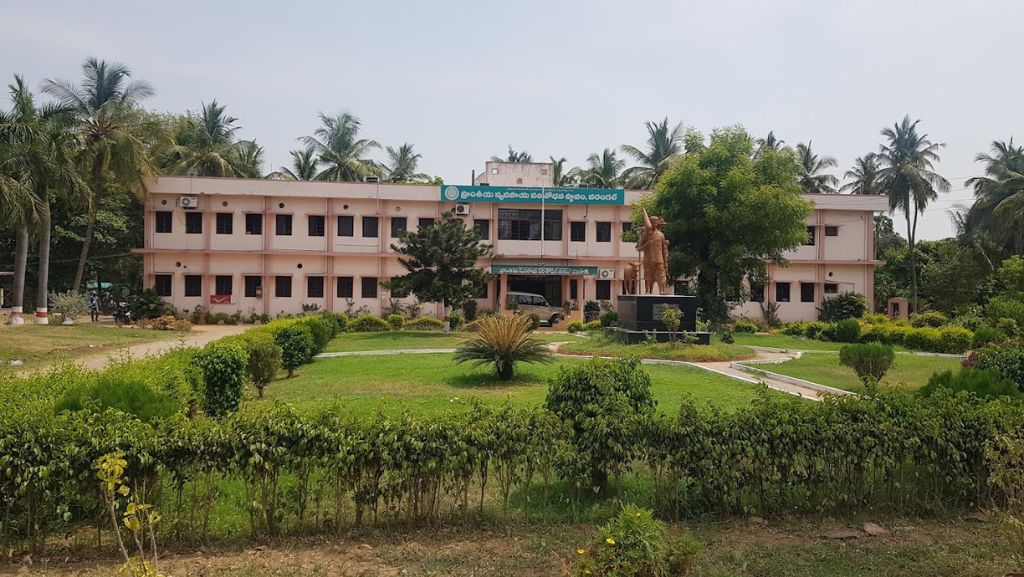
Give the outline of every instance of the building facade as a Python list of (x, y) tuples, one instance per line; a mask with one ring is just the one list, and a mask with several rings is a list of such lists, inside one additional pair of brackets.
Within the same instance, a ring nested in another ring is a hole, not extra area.
[[(555, 307), (567, 302), (606, 301), (616, 304), (624, 268), (639, 259), (633, 243), (620, 240), (630, 225), (630, 204), (644, 192), (609, 189), (560, 189), (552, 187), (551, 164), (514, 164), (490, 162), (470, 186), (369, 183), (345, 183), (219, 178), (161, 177), (150, 180), (145, 219), (144, 272), (144, 282), (180, 311), (190, 311), (200, 306), (214, 312), (273, 315), (298, 312), (314, 306), (320, 310), (382, 314), (394, 303), (411, 304), (416, 297), (391, 294), (381, 283), (405, 273), (392, 247), (403, 231), (429, 226), (449, 210), (478, 230), (493, 248), (491, 257), (479, 264), (495, 276), (477, 302), (478, 307), (502, 310), (508, 291), (542, 294)], [(871, 296), (873, 269), (873, 212), (884, 208), (875, 197), (822, 196), (808, 226), (815, 231), (815, 244), (793, 251), (789, 268), (771, 267), (764, 297), (782, 302), (779, 313), (785, 321), (816, 318), (815, 306), (832, 293), (852, 291)], [(746, 303), (737, 312), (758, 318), (761, 313), (757, 303)], [(442, 316), (440, 304), (423, 302), (422, 314)], [(805, 283), (814, 285), (813, 301), (803, 301)]]

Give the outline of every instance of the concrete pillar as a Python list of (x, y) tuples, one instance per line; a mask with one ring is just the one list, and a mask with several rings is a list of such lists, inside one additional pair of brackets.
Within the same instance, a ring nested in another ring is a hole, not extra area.
[(499, 289), (497, 297), (498, 299), (498, 314), (503, 314), (507, 312), (505, 304), (507, 296), (508, 288), (507, 290), (508, 282), (507, 273), (501, 273), (499, 279)]

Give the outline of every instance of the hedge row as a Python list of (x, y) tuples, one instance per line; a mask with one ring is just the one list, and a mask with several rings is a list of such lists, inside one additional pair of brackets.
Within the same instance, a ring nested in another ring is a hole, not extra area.
[[(81, 522), (103, 522), (93, 463), (105, 453), (124, 452), (130, 486), (163, 512), (165, 538), (206, 539), (212, 510), (221, 515), (232, 508), (248, 519), (250, 535), (259, 537), (291, 532), (327, 532), (347, 525), (388, 520), (450, 519), (484, 508), (485, 495), (497, 493), (499, 503), (519, 502), (525, 511), (549, 508), (549, 499), (594, 499), (588, 478), (579, 478), (570, 431), (553, 415), (540, 409), (478, 408), (469, 413), (352, 420), (342, 408), (305, 416), (282, 404), (244, 408), (220, 421), (180, 416), (148, 424), (116, 411), (61, 413), (30, 407), (0, 414), (0, 539), (6, 549), (26, 540), (36, 544)], [(992, 505), (1004, 498), (990, 487), (986, 448), (1007, 435), (1019, 439), (1024, 425), (1024, 406), (1003, 400), (987, 401), (941, 393), (925, 399), (898, 395), (801, 403), (765, 395), (748, 408), (725, 414), (693, 403), (684, 405), (677, 417), (659, 416), (639, 420), (620, 453), (631, 456), (624, 471), (653, 477), (653, 503), (663, 515), (679, 517), (707, 513), (776, 513), (874, 507), (908, 512)], [(244, 487), (244, 497), (226, 492), (229, 486)]]
[(786, 325), (781, 331), (784, 334), (836, 342), (876, 342), (903, 347), (913, 350), (942, 353), (961, 354), (977, 345), (974, 333), (965, 327), (949, 325), (938, 328), (927, 326), (915, 327), (905, 323), (888, 322), (873, 324), (859, 322), (853, 318), (832, 323), (816, 322), (799, 322)]

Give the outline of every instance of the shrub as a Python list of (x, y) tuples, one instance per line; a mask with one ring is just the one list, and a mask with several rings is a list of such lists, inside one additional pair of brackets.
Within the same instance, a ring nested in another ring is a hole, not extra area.
[(602, 327), (611, 327), (618, 326), (618, 317), (617, 312), (610, 310), (601, 314), (600, 319), (600, 323)]
[(74, 291), (68, 291), (64, 292), (51, 292), (49, 296), (50, 303), (52, 304), (51, 309), (55, 314), (59, 323), (69, 320), (73, 321), (89, 312), (89, 303), (85, 295)]
[(885, 337), (884, 342), (894, 345), (904, 345), (907, 336), (913, 330), (911, 327), (890, 323), (882, 326)]
[(456, 350), (454, 358), (457, 363), (472, 362), (476, 366), (493, 364), (499, 380), (510, 380), (514, 375), (514, 365), (519, 362), (531, 363), (536, 362), (546, 363), (551, 361), (551, 355), (546, 345), (531, 335), (530, 318), (523, 315), (503, 315), (505, 316), (484, 317), (477, 320), (478, 325), (476, 334), (460, 345)]
[(827, 326), (822, 335), (826, 339), (833, 342), (851, 343), (855, 343), (859, 341), (860, 333), (860, 323), (855, 319), (849, 318), (838, 321)]
[(444, 329), (444, 324), (442, 320), (432, 317), (420, 317), (407, 321), (404, 326), (406, 330), (415, 331), (440, 331)]
[(142, 326), (147, 329), (186, 332), (191, 331), (192, 327), (192, 323), (185, 319), (178, 319), (171, 315), (165, 315), (160, 317), (142, 322)]
[(759, 331), (759, 326), (754, 322), (745, 318), (739, 318), (735, 323), (733, 329), (736, 333), (747, 334), (753, 334)]
[(1007, 336), (1004, 332), (996, 328), (985, 325), (981, 325), (975, 330), (971, 340), (971, 347), (977, 349), (995, 343), (999, 343), (1006, 340)]
[(854, 344), (843, 346), (840, 350), (840, 360), (843, 365), (852, 368), (864, 384), (868, 385), (872, 382), (879, 383), (893, 363), (895, 356), (892, 347), (879, 343), (865, 343), (863, 344)]
[(665, 577), (688, 574), (693, 565), (694, 559), (700, 549), (700, 544), (689, 536), (671, 537), (664, 523), (655, 519), (652, 511), (627, 504), (623, 506), (621, 512), (606, 525), (600, 529), (590, 547), (578, 549), (574, 573), (576, 577)]
[(462, 331), (467, 332), (476, 332), (479, 328), (479, 322), (482, 317), (478, 317), (476, 320), (470, 321), (464, 324), (461, 328)]
[(940, 351), (942, 343), (941, 332), (937, 329), (928, 327), (926, 328), (911, 328), (905, 335), (903, 339), (903, 344), (906, 348), (919, 351)]
[(861, 321), (870, 325), (877, 325), (886, 323), (890, 320), (888, 318), (885, 314), (877, 313), (867, 313), (860, 317)]
[(529, 321), (529, 327), (531, 331), (535, 331), (540, 327), (541, 323), (539, 314), (535, 313), (530, 313), (529, 315), (525, 315)]
[(179, 411), (179, 404), (167, 394), (156, 390), (139, 378), (120, 378), (115, 374), (101, 374), (93, 383), (79, 385), (65, 392), (55, 405), (55, 411), (71, 411), (115, 409), (134, 416), (143, 421), (166, 418), (171, 416)]
[(585, 326), (583, 322), (578, 320), (576, 321), (572, 321), (569, 323), (567, 328), (568, 332), (573, 334), (583, 332)]
[(583, 312), (584, 314), (584, 320), (588, 322), (599, 319), (601, 312), (601, 308), (599, 303), (595, 301), (585, 301)]
[(1024, 391), (1024, 348), (1010, 344), (1003, 346), (988, 346), (977, 351), (974, 367), (981, 369), (994, 369), (1004, 378), (1014, 382), (1020, 389)]
[(240, 345), (214, 342), (206, 346), (195, 357), (195, 361), (202, 370), (204, 385), (204, 410), (209, 416), (218, 417), (237, 411), (241, 400), (242, 389), (247, 371), (248, 359), (245, 351)]
[(153, 288), (143, 290), (138, 296), (136, 296), (131, 306), (131, 311), (134, 319), (138, 320), (145, 319), (151, 319), (173, 313), (173, 308), (160, 297)]
[(264, 398), (264, 388), (273, 381), (281, 367), (282, 361), (282, 349), (276, 344), (271, 336), (266, 334), (261, 334), (249, 338), (247, 344), (248, 361), (247, 370), (249, 379), (257, 389), (259, 398)]
[(334, 325), (319, 315), (302, 318), (294, 324), (307, 329), (313, 341), (313, 355), (322, 352), (334, 334)]
[(675, 307), (666, 307), (663, 312), (662, 321), (666, 328), (666, 330), (669, 334), (669, 339), (671, 343), (675, 344), (676, 334), (679, 329), (681, 322), (681, 312), (679, 308)]
[(1013, 382), (1001, 376), (996, 369), (980, 369), (967, 367), (961, 368), (957, 374), (950, 370), (933, 374), (926, 386), (919, 390), (919, 394), (926, 396), (934, 395), (939, 389), (948, 389), (954, 392), (966, 391), (982, 397), (997, 397), (1001, 396), (1014, 397), (1024, 396), (1024, 392)]
[(464, 324), (465, 320), (462, 314), (456, 310), (452, 310), (449, 316), (449, 322), (451, 330), (458, 330)]
[(1022, 336), (1020, 327), (1015, 319), (1011, 318), (1001, 318), (996, 321), (996, 328), (1002, 331), (1009, 336)]
[(973, 333), (969, 330), (965, 328), (957, 326), (945, 326), (940, 329), (940, 352), (958, 354), (965, 352), (971, 347), (972, 343)]
[(465, 320), (470, 322), (476, 319), (478, 314), (478, 305), (476, 299), (470, 299), (463, 304), (462, 309), (463, 315), (464, 313)]
[(792, 336), (806, 336), (807, 322), (794, 322), (785, 325), (780, 332), (785, 335)]
[(575, 448), (575, 460), (567, 465), (567, 476), (591, 481), (593, 487), (604, 490), (607, 486), (608, 476), (618, 472), (637, 455), (641, 446), (640, 436), (644, 420), (653, 414), (655, 404), (650, 391), (650, 376), (642, 369), (639, 358), (608, 360), (595, 358), (583, 363), (560, 367), (558, 375), (551, 381), (545, 402), (546, 408), (557, 416), (574, 431), (572, 441)]
[(803, 324), (804, 334), (807, 338), (816, 339), (820, 339), (825, 338), (825, 333), (830, 329), (830, 324), (818, 321)]
[(1008, 296), (1000, 296), (991, 299), (986, 307), (986, 313), (989, 318), (997, 321), (1004, 318), (1013, 319), (1015, 323), (1018, 327), (1024, 326), (1024, 300), (1015, 299)]
[(282, 329), (274, 335), (274, 342), (281, 350), (281, 364), (288, 371), (288, 378), (294, 377), (294, 370), (303, 364), (310, 362), (314, 354), (314, 342), (309, 332), (297, 326), (290, 326)]
[(927, 327), (938, 328), (944, 326), (950, 322), (948, 316), (938, 311), (923, 312), (916, 313), (910, 317), (911, 326), (918, 328)]
[(735, 344), (735, 338), (733, 332), (726, 327), (723, 327), (715, 334), (719, 341), (725, 344)]
[(863, 326), (860, 336), (860, 341), (865, 343), (872, 342), (876, 342), (883, 343), (887, 342), (887, 337), (884, 325), (878, 324), (868, 324), (865, 329)]
[(599, 320), (592, 320), (584, 323), (584, 331), (589, 332), (594, 331), (598, 331), (602, 329), (602, 327)]
[(387, 332), (390, 328), (387, 322), (377, 316), (369, 315), (362, 315), (350, 320), (348, 324), (348, 330), (355, 332)]
[(391, 331), (401, 331), (403, 327), (404, 321), (403, 317), (398, 314), (390, 314), (386, 320), (388, 324)]
[(826, 299), (819, 309), (819, 319), (824, 322), (835, 322), (847, 319), (855, 319), (860, 317), (866, 313), (866, 300), (862, 295), (848, 292)]

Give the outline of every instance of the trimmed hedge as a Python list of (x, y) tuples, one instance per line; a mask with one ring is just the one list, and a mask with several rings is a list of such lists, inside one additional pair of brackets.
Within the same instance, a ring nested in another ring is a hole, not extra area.
[(358, 332), (386, 332), (392, 329), (387, 321), (376, 316), (370, 315), (361, 315), (350, 320), (347, 327), (349, 331)]
[(904, 322), (863, 323), (853, 319), (846, 319), (835, 323), (811, 322), (798, 322), (788, 324), (781, 330), (782, 334), (836, 342), (878, 342), (920, 351), (956, 354), (962, 354), (970, 349), (975, 339), (975, 334), (962, 326), (948, 325), (938, 328), (927, 326), (920, 328), (915, 328)]
[(405, 329), (412, 331), (438, 331), (443, 330), (444, 324), (442, 320), (431, 317), (419, 317), (405, 322)]

